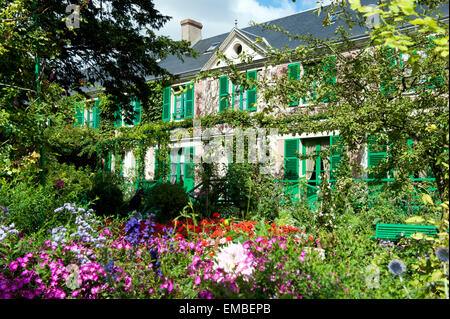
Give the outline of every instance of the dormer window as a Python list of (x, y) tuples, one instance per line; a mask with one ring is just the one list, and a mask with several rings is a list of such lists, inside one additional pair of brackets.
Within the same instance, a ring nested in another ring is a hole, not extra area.
[(213, 43), (205, 52), (206, 53), (212, 52), (213, 51), (217, 49), (217, 48), (220, 44), (220, 42), (215, 42), (217, 43)]

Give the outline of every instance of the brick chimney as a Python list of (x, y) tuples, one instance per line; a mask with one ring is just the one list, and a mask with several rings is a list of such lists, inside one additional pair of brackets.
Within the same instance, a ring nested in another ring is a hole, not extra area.
[(190, 42), (192, 46), (193, 45), (199, 41), (202, 37), (201, 31), (203, 27), (201, 23), (195, 21), (190, 19), (185, 19), (180, 22), (182, 31), (182, 35), (181, 39)]

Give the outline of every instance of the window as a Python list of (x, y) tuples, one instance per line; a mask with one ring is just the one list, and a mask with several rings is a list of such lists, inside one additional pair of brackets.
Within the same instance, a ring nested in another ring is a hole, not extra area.
[(212, 45), (204, 52), (207, 53), (214, 51), (220, 44), (220, 42), (216, 42), (212, 44)]
[(130, 101), (130, 110), (124, 110), (120, 104), (118, 108), (119, 109), (114, 112), (114, 116), (115, 120), (114, 127), (131, 126), (140, 124), (142, 114), (142, 110), (141, 103), (137, 97), (133, 97)]
[[(257, 111), (257, 104), (256, 106), (257, 99), (257, 88), (256, 84), (252, 86), (248, 91), (244, 91), (241, 85), (236, 83), (230, 82), (228, 76), (222, 76), (219, 80), (219, 113), (222, 113), (223, 110), (228, 109), (229, 103), (229, 88), (231, 85), (231, 104), (233, 110), (242, 110)], [(247, 72), (247, 79), (257, 79), (257, 70)]]
[(370, 136), (368, 138), (368, 162), (369, 176), (368, 174), (369, 179), (384, 179), (388, 178), (388, 172), (384, 170), (374, 171), (374, 169), (378, 166), (387, 158), (388, 146), (387, 142), (380, 137)]
[[(184, 89), (174, 93), (173, 96), (174, 101), (173, 104), (173, 109), (174, 113), (172, 115), (174, 120), (181, 120), (187, 118), (193, 118), (194, 106), (194, 83), (187, 83), (184, 87)], [(163, 121), (170, 121), (171, 103), (172, 91), (171, 87), (166, 87), (163, 92)]]
[[(309, 104), (316, 99), (317, 92), (316, 94), (315, 89), (315, 88), (317, 85), (316, 81), (313, 81), (311, 86), (311, 91), (310, 91), (301, 99), (302, 105), (307, 105)], [(313, 68), (317, 66), (313, 64), (308, 64), (310, 65), (303, 65), (303, 70), (302, 77), (306, 76), (308, 74), (313, 74)]]
[(246, 94), (244, 94), (244, 92), (240, 84), (232, 84), (233, 86), (233, 94), (232, 98), (233, 110), (243, 110), (243, 105), (246, 105)]
[(88, 102), (88, 106), (83, 102), (75, 102), (75, 118), (74, 127), (80, 127), (84, 125), (95, 129), (99, 127), (100, 123), (100, 99), (96, 99), (94, 103), (91, 101)]
[(194, 147), (187, 147), (183, 148), (175, 148), (170, 151), (170, 172), (169, 179), (171, 183), (182, 183), (188, 192), (194, 188), (195, 180), (195, 170), (194, 157), (195, 151)]

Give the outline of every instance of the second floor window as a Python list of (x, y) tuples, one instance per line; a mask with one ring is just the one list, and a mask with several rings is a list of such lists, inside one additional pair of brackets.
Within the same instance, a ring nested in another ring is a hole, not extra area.
[(91, 101), (86, 103), (80, 102), (75, 103), (75, 121), (74, 126), (76, 127), (87, 126), (95, 129), (99, 127), (100, 123), (100, 99), (98, 99), (93, 102)]
[(130, 109), (126, 110), (119, 106), (118, 110), (114, 112), (115, 121), (114, 126), (116, 127), (127, 126), (131, 126), (140, 124), (142, 111), (141, 102), (135, 97), (130, 100)]
[[(163, 121), (169, 121), (172, 119), (176, 120), (180, 120), (188, 118), (193, 118), (194, 108), (194, 83), (188, 83), (184, 86), (184, 90), (181, 90), (172, 94), (172, 90), (171, 87), (166, 87), (163, 92), (163, 108), (162, 113)], [(173, 99), (173, 109), (171, 106), (171, 102)]]
[[(257, 87), (255, 83), (249, 90), (244, 91), (241, 85), (236, 83), (230, 82), (228, 76), (222, 76), (219, 80), (219, 113), (226, 109), (229, 109), (230, 102), (233, 110), (242, 110), (257, 111), (257, 106), (256, 104), (257, 100)], [(247, 79), (257, 80), (257, 70), (247, 72)], [(231, 100), (229, 95), (231, 92)]]

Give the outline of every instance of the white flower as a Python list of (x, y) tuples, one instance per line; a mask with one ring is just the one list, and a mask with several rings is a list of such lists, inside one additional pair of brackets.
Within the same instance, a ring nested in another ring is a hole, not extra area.
[(214, 269), (221, 269), (227, 273), (234, 277), (241, 275), (245, 277), (249, 277), (253, 272), (254, 269), (253, 264), (253, 258), (248, 253), (242, 244), (229, 243), (228, 245), (221, 248), (216, 257), (216, 261), (214, 264)]

